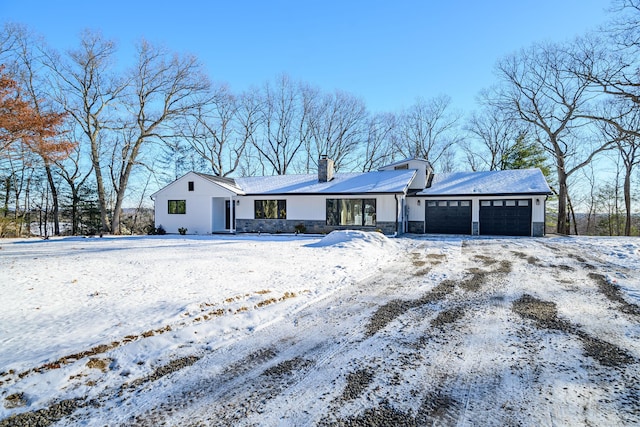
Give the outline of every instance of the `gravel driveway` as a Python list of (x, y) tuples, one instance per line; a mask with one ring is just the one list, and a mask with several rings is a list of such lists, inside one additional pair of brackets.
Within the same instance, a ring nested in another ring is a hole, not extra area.
[[(609, 278), (634, 273), (590, 255), (578, 253), (566, 239), (541, 239), (524, 247), (518, 239), (460, 240), (437, 250), (416, 239), (406, 244), (406, 250), (391, 267), (364, 281), (342, 289), (223, 348), (176, 359), (146, 378), (123, 380), (123, 386), (94, 401), (59, 402), (46, 410), (0, 421), (0, 425), (47, 425), (59, 419), (60, 425), (86, 422), (91, 425), (113, 424), (112, 414), (126, 417), (122, 425), (324, 425), (328, 426), (509, 425), (564, 425), (577, 422), (586, 425), (640, 425), (640, 339), (640, 310)], [(151, 408), (146, 401), (164, 402)], [(147, 393), (154, 393), (154, 399), (144, 399)]]

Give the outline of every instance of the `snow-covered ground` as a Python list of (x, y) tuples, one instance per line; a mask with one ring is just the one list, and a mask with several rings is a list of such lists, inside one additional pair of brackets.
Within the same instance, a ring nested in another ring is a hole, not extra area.
[(385, 420), (394, 424), (521, 425), (631, 425), (640, 423), (640, 240), (636, 238), (492, 238), (452, 236), (412, 236), (390, 239), (378, 233), (343, 231), (323, 237), (298, 235), (166, 236), (0, 240), (0, 426), (20, 424), (35, 419), (60, 425), (185, 425), (315, 425), (348, 421), (353, 425), (366, 425)]

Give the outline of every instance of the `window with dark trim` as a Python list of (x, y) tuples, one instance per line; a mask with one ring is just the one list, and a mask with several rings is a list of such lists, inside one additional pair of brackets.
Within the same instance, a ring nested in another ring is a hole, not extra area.
[(342, 226), (376, 226), (376, 199), (327, 199), (326, 204), (326, 209), (327, 225)]
[(286, 219), (286, 200), (254, 200), (254, 219)]
[(194, 191), (194, 181), (188, 181), (188, 191)]
[(168, 213), (171, 214), (186, 214), (186, 200), (169, 200), (168, 203)]

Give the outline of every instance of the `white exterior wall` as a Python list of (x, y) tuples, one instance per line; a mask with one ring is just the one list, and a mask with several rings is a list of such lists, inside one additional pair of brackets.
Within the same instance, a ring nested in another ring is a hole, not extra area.
[(536, 196), (531, 199), (533, 199), (532, 208), (533, 206), (532, 215), (532, 221), (536, 222), (545, 223), (546, 196)]
[[(408, 221), (425, 221), (425, 199), (421, 198), (412, 197), (408, 197), (406, 200), (408, 212)], [(418, 202), (420, 199), (420, 206), (418, 206)]]
[[(169, 233), (178, 233), (178, 228), (183, 227), (188, 229), (188, 234), (208, 234), (214, 231), (223, 230), (225, 225), (224, 211), (224, 200), (235, 194), (193, 173), (189, 173), (158, 192), (154, 195), (155, 207), (155, 227), (161, 226)], [(186, 200), (186, 214), (168, 214), (168, 200)], [(213, 202), (222, 204), (217, 211), (218, 215), (213, 215)], [(188, 191), (188, 181), (194, 181), (194, 191)]]
[(393, 170), (404, 165), (407, 165), (407, 169), (411, 170), (415, 170), (418, 172), (409, 186), (410, 189), (422, 189), (426, 188), (428, 176), (427, 171), (428, 162), (418, 159), (410, 159), (405, 162), (395, 163), (391, 165), (380, 168), (380, 170)]

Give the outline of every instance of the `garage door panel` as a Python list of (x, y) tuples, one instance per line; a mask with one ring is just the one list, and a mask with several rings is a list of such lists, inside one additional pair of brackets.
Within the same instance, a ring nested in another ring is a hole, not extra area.
[(454, 201), (427, 201), (426, 206), (426, 233), (445, 234), (471, 234), (471, 221), (472, 217), (471, 210), (471, 201), (467, 200), (456, 200)]
[(522, 236), (531, 236), (531, 230), (532, 208), (529, 200), (524, 199), (520, 200), (484, 200), (480, 202), (479, 223), (479, 230), (481, 235), (499, 235)]

